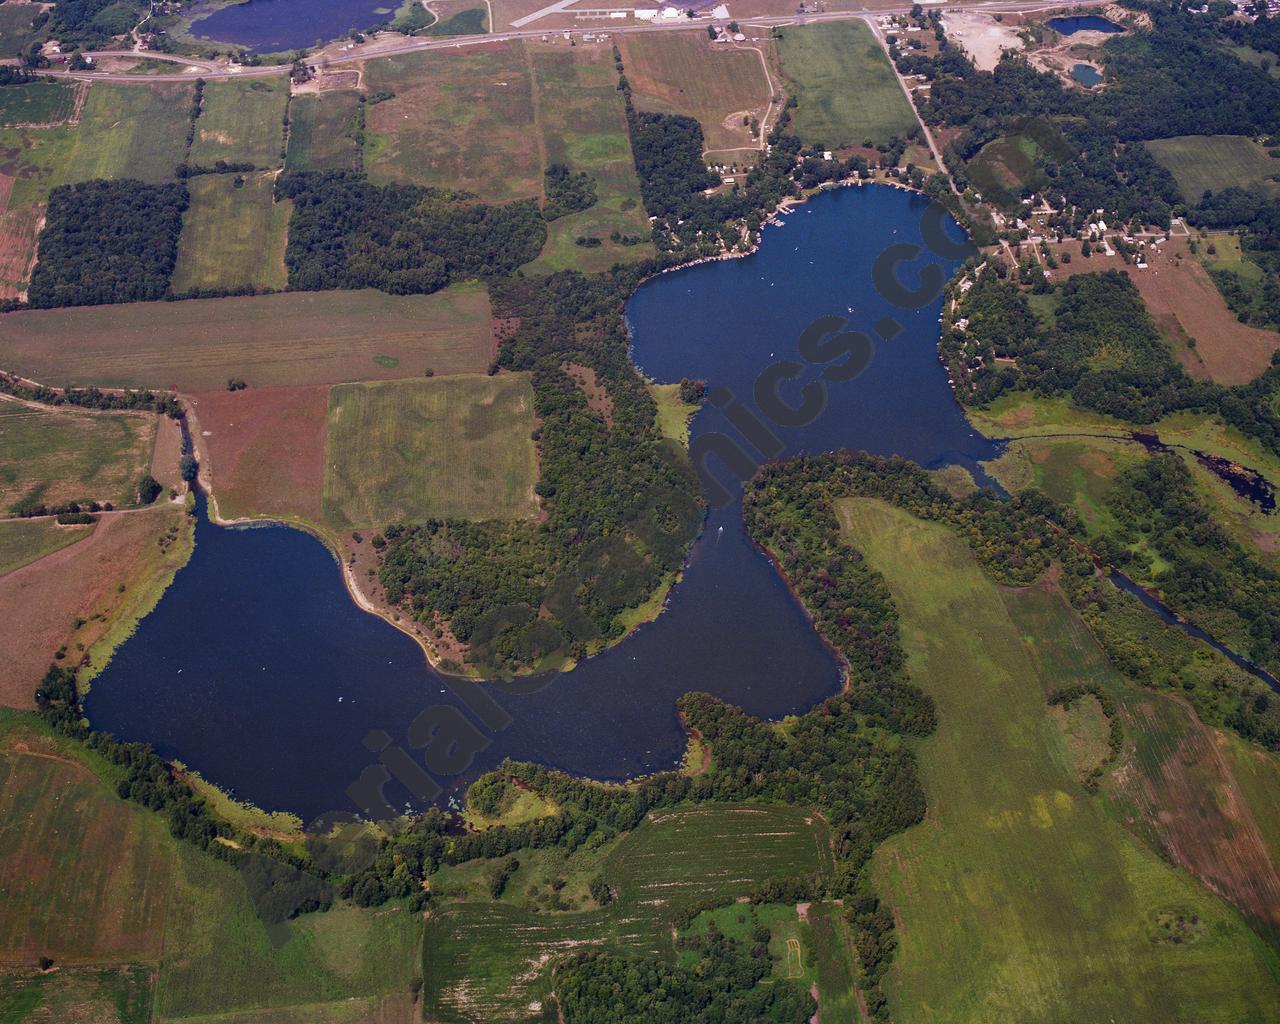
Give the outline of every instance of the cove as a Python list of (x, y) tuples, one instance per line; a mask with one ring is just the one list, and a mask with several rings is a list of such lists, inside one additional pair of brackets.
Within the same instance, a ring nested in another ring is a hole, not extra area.
[(269, 53), (300, 49), (339, 38), (353, 28), (363, 30), (391, 21), (400, 0), (248, 0), (248, 2), (225, 7), (192, 22), (190, 32), (197, 38), (242, 46), (259, 53)]
[[(214, 783), (268, 810), (290, 809), (308, 820), (327, 812), (354, 810), (345, 789), (378, 758), (362, 742), (377, 729), (408, 751), (407, 726), (421, 711), (439, 704), (465, 710), (479, 684), (444, 679), (430, 669), (415, 641), (352, 603), (330, 551), (307, 534), (279, 525), (229, 530), (208, 523), (201, 506), (193, 558), (94, 683), (85, 707), (94, 725), (127, 740), (150, 741), (162, 756), (178, 759)], [(784, 226), (765, 228), (759, 252), (745, 259), (706, 263), (659, 276), (641, 287), (627, 306), (635, 359), (645, 373), (662, 382), (701, 377), (752, 405), (754, 382), (762, 370), (782, 359), (797, 360), (797, 338), (818, 316), (848, 317), (848, 329), (865, 331), (893, 316), (902, 328), (892, 340), (877, 340), (875, 357), (862, 377), (830, 386), (826, 411), (810, 426), (777, 431), (787, 455), (849, 446), (905, 456), (929, 467), (956, 461), (970, 467), (997, 454), (1000, 445), (975, 433), (956, 404), (936, 352), (940, 297), (913, 311), (896, 308), (878, 294), (870, 271), (877, 256), (891, 244), (922, 244), (921, 219), (928, 205), (921, 197), (884, 186), (827, 191), (791, 213)], [(662, 615), (609, 651), (540, 687), (488, 684), (483, 689), (511, 718), (504, 728), (481, 727), (488, 744), (462, 771), (441, 778), (445, 799), (506, 756), (605, 779), (620, 779), (676, 765), (686, 744), (673, 705), (680, 694), (701, 689), (770, 719), (806, 709), (839, 689), (841, 670), (771, 564), (749, 541), (737, 499), (710, 515)], [(708, 404), (693, 420), (692, 434), (736, 433), (720, 410)], [(948, 277), (955, 266), (926, 252), (898, 275), (909, 289), (919, 269), (933, 262)], [(393, 784), (387, 794), (397, 806), (418, 803)], [(796, 405), (804, 375), (781, 390)]]

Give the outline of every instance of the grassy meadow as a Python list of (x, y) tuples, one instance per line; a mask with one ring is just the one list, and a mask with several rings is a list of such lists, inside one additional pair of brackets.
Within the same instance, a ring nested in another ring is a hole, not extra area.
[[(920, 746), (922, 776), (930, 807), (926, 821), (880, 846), (873, 861), (877, 889), (896, 909), (900, 950), (885, 984), (896, 1019), (961, 1022), (1005, 1017), (1022, 1021), (1155, 1020), (1239, 1021), (1265, 1018), (1280, 997), (1280, 960), (1231, 908), (1167, 863), (1115, 820), (1078, 784), (1064, 735), (1047, 711), (1046, 694), (1059, 680), (1034, 658), (999, 589), (981, 571), (966, 544), (941, 525), (925, 523), (879, 502), (858, 498), (841, 504), (841, 520), (854, 543), (885, 576), (899, 608), (912, 679), (938, 701), (939, 732)], [(1180, 916), (1189, 923), (1174, 942), (1164, 925)]]
[(296, 293), (19, 312), (0, 317), (0, 366), (33, 379), (80, 385), (168, 388), (196, 391), (224, 388), (229, 377), (243, 377), (250, 386), (324, 384), (344, 381), (416, 377), (429, 367), (440, 373), (474, 373), (486, 370), (493, 356), (489, 298), (483, 285), (466, 282), (426, 296), (393, 296), (373, 290)]
[(106, 413), (40, 409), (5, 400), (0, 403), (0, 509), (91, 500), (132, 504), (137, 480), (150, 466), (156, 426), (152, 413)]
[(35, 36), (31, 26), (34, 18), (42, 9), (34, 4), (7, 3), (0, 5), (0, 57), (16, 57), (24, 45)]
[(753, 159), (751, 151), (759, 149), (759, 141), (751, 138), (749, 127), (742, 124), (743, 114), (763, 119), (771, 99), (771, 89), (759, 51), (712, 43), (705, 31), (673, 32), (623, 36), (620, 44), (626, 74), (637, 110), (681, 114), (696, 118), (702, 126), (708, 151), (717, 152), (724, 161)]
[(0, 520), (0, 577), (86, 537), (93, 531), (91, 526), (61, 526), (49, 519), (33, 520)]
[(534, 109), (532, 77), (524, 46), (518, 41), (495, 49), (449, 53), (441, 51), (395, 56), (369, 62), (364, 72), (366, 92), (392, 91), (395, 97), (368, 107), (364, 164), (371, 181), (411, 183), (472, 192), (488, 202), (541, 196), (543, 168)]
[(183, 161), (194, 86), (186, 83), (118, 84), (99, 82), (91, 86), (66, 162), (60, 170), (59, 182), (71, 183), (99, 178), (133, 178), (151, 183), (172, 179), (176, 166)]
[(479, 520), (528, 517), (537, 512), (533, 490), (537, 472), (535, 448), (530, 436), (533, 429), (533, 396), (529, 378), (521, 373), (491, 377), (476, 375), (337, 386), (330, 390), (325, 463), (324, 506), (326, 519), (336, 528), (381, 527), (391, 522), (453, 517)]
[(290, 87), (286, 77), (210, 82), (204, 89), (201, 110), (189, 159), (193, 165), (210, 166), (220, 159), (232, 162), (251, 162), (259, 169), (269, 169), (281, 166), (284, 137), (283, 119), (288, 105)]
[[(830, 834), (824, 824), (791, 807), (714, 804), (666, 812), (652, 817), (608, 848), (579, 850), (568, 858), (559, 850), (520, 852), (521, 865), (498, 902), (482, 901), (480, 884), (471, 900), (464, 879), (441, 874), (440, 887), (454, 899), (428, 920), (424, 940), (424, 1000), (429, 1019), (444, 1022), (481, 1020), (495, 1023), (536, 1018), (549, 993), (549, 973), (555, 957), (577, 948), (603, 945), (621, 951), (673, 953), (673, 921), (687, 908), (710, 897), (732, 901), (769, 878), (831, 871)], [(573, 891), (584, 875), (602, 874), (618, 896), (604, 908), (555, 913), (536, 910), (529, 901), (549, 873), (566, 880), (565, 891)], [(493, 868), (484, 862), (463, 866), (481, 884)]]
[(783, 70), (799, 103), (792, 113), (797, 134), (806, 145), (821, 144), (832, 149), (880, 143), (895, 135), (904, 137), (917, 121), (883, 50), (866, 24), (857, 19), (826, 24), (784, 28), (779, 47)]
[(0, 125), (49, 124), (63, 121), (70, 116), (74, 107), (76, 89), (75, 85), (57, 82), (39, 81), (0, 88)]
[(1206, 190), (1216, 191), (1231, 186), (1241, 187), (1262, 186), (1279, 195), (1280, 187), (1269, 179), (1280, 172), (1280, 160), (1270, 157), (1264, 148), (1245, 136), (1218, 135), (1214, 136), (1185, 136), (1149, 141), (1144, 144), (1160, 164), (1170, 171), (1187, 202), (1197, 202)]
[(355, 140), (349, 134), (360, 109), (360, 94), (353, 90), (337, 90), (316, 94), (305, 94), (293, 97), (289, 109), (290, 122), (286, 166), (288, 171), (355, 170), (361, 154)]
[(190, 205), (186, 211), (171, 288), (178, 294), (204, 289), (233, 289), (247, 284), (260, 289), (283, 289), (288, 285), (284, 257), (291, 201), (273, 202), (274, 177), (268, 172), (247, 175), (209, 174), (189, 179)]
[[(651, 257), (650, 228), (641, 201), (627, 130), (622, 94), (617, 90), (617, 75), (610, 51), (602, 48), (529, 47), (533, 75), (534, 95), (546, 164), (565, 163), (573, 172), (586, 171), (596, 180), (597, 202), (589, 209), (550, 222), (548, 240), (541, 257), (525, 269), (528, 274), (571, 268), (588, 273), (604, 271), (615, 264)], [(646, 239), (639, 245), (623, 245), (610, 240), (613, 233)], [(578, 237), (597, 237), (603, 244), (590, 248), (575, 244)]]

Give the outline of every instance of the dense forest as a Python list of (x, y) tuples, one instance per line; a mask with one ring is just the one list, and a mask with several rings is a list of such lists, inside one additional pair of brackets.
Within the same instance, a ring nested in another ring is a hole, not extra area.
[(1249, 384), (1232, 387), (1192, 379), (1174, 358), (1149, 315), (1137, 291), (1124, 273), (1116, 271), (1073, 276), (1054, 291), (1056, 306), (1053, 326), (1042, 326), (1032, 312), (1026, 295), (1015, 283), (984, 272), (961, 298), (956, 321), (944, 327), (940, 345), (961, 402), (982, 407), (1007, 392), (1026, 391), (1042, 396), (1067, 395), (1078, 406), (1137, 424), (1149, 424), (1172, 412), (1192, 410), (1214, 413), (1280, 455), (1280, 416), (1274, 398), (1280, 391), (1280, 356), (1268, 371)]
[(543, 208), (543, 216), (548, 222), (563, 216), (588, 209), (595, 204), (597, 198), (596, 181), (588, 172), (572, 172), (565, 164), (551, 164), (544, 173), (545, 202)]
[(146, 5), (124, 0), (58, 0), (53, 6), (49, 29), (51, 36), (59, 40), (64, 47), (77, 46), (87, 50), (102, 48), (114, 37), (129, 32), (138, 22), (146, 10)]
[(52, 191), (28, 295), (31, 307), (42, 308), (154, 300), (164, 297), (173, 273), (188, 193), (183, 184), (150, 185), (134, 180), (126, 179), (60, 186)]
[(304, 290), (375, 287), (393, 294), (430, 293), (463, 278), (508, 275), (537, 256), (546, 240), (546, 226), (535, 201), (525, 200), (498, 207), (474, 202), (468, 196), (414, 185), (373, 185), (360, 173), (350, 171), (290, 172), (277, 179), (276, 199), (290, 199), (294, 204), (285, 256), (290, 288)]
[[(430, 626), (442, 619), (470, 649), (470, 662), (491, 675), (582, 657), (592, 646), (620, 635), (619, 614), (644, 602), (660, 583), (679, 568), (703, 517), (696, 481), (685, 449), (659, 435), (654, 402), (629, 357), (623, 302), (647, 267), (592, 278), (567, 271), (541, 280), (506, 279), (493, 285), (494, 314), (519, 325), (501, 344), (500, 366), (532, 373), (540, 463), (539, 494), (545, 516), (543, 523), (434, 521), (416, 525), (394, 524), (385, 531), (386, 548), (380, 572), (390, 600)], [(611, 423), (588, 407), (586, 396), (565, 369), (570, 364), (590, 369), (612, 401)]]

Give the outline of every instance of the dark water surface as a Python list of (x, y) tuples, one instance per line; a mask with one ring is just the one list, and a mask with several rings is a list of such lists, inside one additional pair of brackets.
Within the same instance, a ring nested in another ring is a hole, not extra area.
[(1099, 16), (1090, 15), (1086, 16), (1063, 17), (1053, 18), (1046, 22), (1047, 26), (1060, 34), (1069, 35), (1083, 31), (1099, 31), (1109, 33), (1120, 33), (1124, 31), (1123, 27)]
[[(371, 730), (382, 730), (406, 749), (408, 724), (423, 710), (442, 703), (460, 709), (476, 687), (432, 673), (415, 641), (352, 604), (328, 549), (305, 534), (282, 526), (222, 529), (200, 517), (193, 559), (92, 687), (86, 708), (95, 725), (128, 740), (151, 740), (162, 755), (179, 759), (210, 780), (267, 809), (292, 809), (305, 817), (353, 809), (344, 791), (376, 758), (361, 742)], [(905, 328), (894, 341), (880, 341), (871, 367), (858, 380), (830, 385), (830, 405), (812, 426), (779, 432), (789, 454), (851, 446), (904, 455), (926, 465), (990, 459), (998, 447), (972, 430), (954, 400), (936, 353), (940, 299), (917, 311), (897, 310), (878, 295), (870, 279), (873, 260), (887, 245), (919, 242), (924, 200), (897, 189), (869, 186), (826, 193), (791, 214), (785, 227), (768, 228), (760, 251), (748, 259), (710, 263), (662, 276), (641, 287), (628, 306), (637, 363), (661, 382), (700, 376), (750, 402), (759, 371), (781, 359), (796, 359), (796, 339), (818, 315), (848, 316), (850, 329), (866, 330), (890, 314)], [(464, 772), (441, 780), (448, 794), (507, 755), (611, 780), (673, 766), (685, 747), (673, 703), (684, 692), (701, 688), (769, 718), (803, 710), (839, 689), (840, 670), (767, 560), (749, 543), (736, 502), (710, 516), (663, 614), (613, 649), (529, 695), (486, 687), (512, 720), (505, 728), (488, 711), (482, 731), (492, 742)], [(693, 434), (731, 429), (720, 410), (708, 405), (693, 421)], [(911, 288), (915, 268), (934, 261), (949, 275), (953, 265), (927, 254), (900, 275)]]
[(1078, 63), (1072, 67), (1072, 78), (1077, 82), (1087, 87), (1092, 87), (1101, 84), (1105, 79), (1092, 64)]
[[(400, 0), (249, 0), (249, 2), (223, 8), (192, 23), (190, 32), (198, 38), (239, 45), (260, 53), (280, 52), (313, 46), (318, 41), (327, 42), (346, 35), (351, 28), (362, 30), (391, 21)], [(378, 9), (392, 12), (379, 14)]]

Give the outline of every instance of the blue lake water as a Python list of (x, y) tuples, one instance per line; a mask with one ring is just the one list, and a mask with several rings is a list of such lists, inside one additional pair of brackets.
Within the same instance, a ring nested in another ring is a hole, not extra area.
[(1123, 27), (1099, 16), (1090, 15), (1086, 16), (1060, 17), (1051, 19), (1046, 22), (1048, 27), (1063, 35), (1069, 35), (1083, 31), (1098, 31), (1108, 33), (1120, 33), (1124, 31)]
[[(400, 0), (249, 0), (249, 2), (223, 8), (192, 23), (191, 31), (196, 37), (242, 46), (259, 53), (280, 52), (314, 46), (317, 41), (327, 42), (345, 35), (352, 28), (362, 30), (391, 21)], [(377, 14), (377, 10), (389, 10), (393, 13)]]
[[(265, 809), (291, 809), (307, 817), (353, 808), (344, 791), (376, 758), (361, 741), (376, 729), (406, 749), (408, 724), (427, 707), (475, 702), (477, 685), (444, 678), (431, 671), (415, 641), (351, 603), (330, 552), (309, 535), (281, 526), (221, 529), (200, 517), (195, 552), (164, 597), (93, 684), (86, 706), (94, 725), (131, 740), (143, 740)], [(908, 312), (882, 299), (871, 282), (872, 261), (890, 244), (920, 243), (924, 200), (901, 190), (869, 186), (827, 192), (791, 214), (785, 226), (765, 229), (761, 250), (747, 259), (709, 263), (660, 276), (641, 287), (628, 305), (636, 361), (657, 381), (702, 377), (751, 403), (756, 376), (779, 359), (796, 359), (796, 338), (819, 315), (849, 317), (849, 330), (867, 330), (891, 314), (904, 328), (893, 341), (880, 341), (869, 369), (857, 380), (831, 385), (827, 410), (809, 427), (778, 431), (788, 454), (849, 446), (901, 454), (930, 467), (952, 461), (971, 466), (996, 454), (996, 444), (973, 432), (956, 404), (936, 352), (940, 299)], [(442, 779), (446, 796), (506, 756), (603, 778), (616, 779), (673, 766), (685, 747), (673, 703), (684, 692), (703, 689), (769, 718), (803, 710), (839, 689), (840, 669), (769, 562), (748, 540), (737, 500), (712, 512), (662, 615), (611, 650), (539, 688), (490, 684), (482, 691), (497, 704), (479, 712), (488, 746), (463, 770)], [(692, 435), (735, 430), (710, 404), (693, 420)], [(954, 265), (927, 253), (899, 275), (912, 288), (915, 269), (934, 262), (948, 277)], [(396, 790), (394, 804), (419, 802)]]
[(1102, 83), (1105, 78), (1090, 64), (1078, 63), (1073, 66), (1071, 74), (1075, 81), (1087, 87), (1092, 87)]

